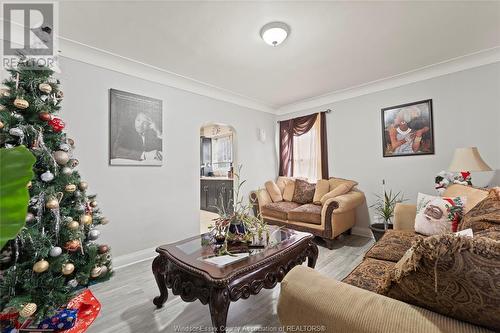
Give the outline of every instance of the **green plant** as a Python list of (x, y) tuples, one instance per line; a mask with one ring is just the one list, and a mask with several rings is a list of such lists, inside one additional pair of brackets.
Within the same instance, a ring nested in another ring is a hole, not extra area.
[(17, 146), (19, 147), (9, 149), (5, 148), (0, 149), (0, 250), (9, 240), (14, 238), (25, 224), (27, 210), (29, 198), (29, 194), (27, 186), (28, 182), (33, 178), (34, 174), (32, 170), (35, 158), (31, 152), (24, 146)]
[(391, 223), (391, 220), (394, 215), (394, 211), (396, 204), (406, 201), (401, 191), (394, 194), (391, 189), (388, 193), (385, 189), (383, 195), (375, 195), (377, 199), (374, 201), (376, 202), (369, 207), (374, 209), (375, 215), (383, 219), (385, 224)]

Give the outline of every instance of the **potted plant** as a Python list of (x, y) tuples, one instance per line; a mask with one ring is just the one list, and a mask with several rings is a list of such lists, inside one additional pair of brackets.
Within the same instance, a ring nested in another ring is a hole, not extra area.
[(370, 225), (370, 228), (376, 241), (378, 241), (383, 235), (387, 229), (393, 229), (392, 220), (394, 215), (394, 211), (396, 204), (406, 201), (403, 196), (401, 192), (394, 193), (390, 189), (388, 193), (384, 188), (383, 195), (376, 195), (376, 202), (369, 207), (374, 209), (375, 215), (383, 221), (382, 223), (374, 223)]

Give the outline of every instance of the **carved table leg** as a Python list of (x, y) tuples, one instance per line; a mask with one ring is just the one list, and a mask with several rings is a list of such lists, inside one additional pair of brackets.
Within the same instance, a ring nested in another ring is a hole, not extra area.
[(158, 307), (156, 308), (161, 308), (167, 300), (168, 296), (167, 281), (166, 283), (167, 277), (167, 267), (168, 261), (160, 255), (154, 259), (152, 266), (153, 273), (155, 277), (156, 282), (160, 291), (160, 296), (158, 296), (153, 299), (153, 303)]
[(228, 311), (230, 302), (229, 295), (227, 288), (217, 288), (213, 287), (210, 293), (209, 307), (212, 321), (212, 325), (218, 333), (226, 332), (226, 324)]
[(315, 267), (318, 255), (318, 248), (316, 244), (311, 241), (310, 240), (309, 246), (307, 252), (308, 263), (308, 267), (313, 268)]

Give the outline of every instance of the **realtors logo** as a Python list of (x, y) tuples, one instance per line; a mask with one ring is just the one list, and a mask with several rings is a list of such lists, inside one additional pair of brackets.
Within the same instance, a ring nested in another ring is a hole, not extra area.
[(54, 66), (57, 52), (56, 43), (57, 40), (56, 35), (57, 3), (43, 2), (38, 2), (34, 3), (4, 3), (2, 7), (3, 11), (3, 53), (2, 65), (4, 68), (15, 67), (20, 57), (24, 57), (33, 63), (34, 69), (38, 66)]

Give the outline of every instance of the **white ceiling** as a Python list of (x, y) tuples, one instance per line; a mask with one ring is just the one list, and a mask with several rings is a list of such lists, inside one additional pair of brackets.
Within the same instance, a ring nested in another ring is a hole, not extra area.
[[(500, 2), (301, 2), (284, 1), (268, 2), (261, 1), (249, 2), (146, 2), (114, 1), (108, 2), (72, 1), (60, 3), (60, 33), (63, 37), (148, 64), (218, 88), (235, 93), (276, 108), (306, 99), (389, 77), (500, 45)], [(259, 29), (269, 21), (284, 21), (290, 25), (291, 33), (288, 39), (278, 47), (272, 48), (260, 40)]]

